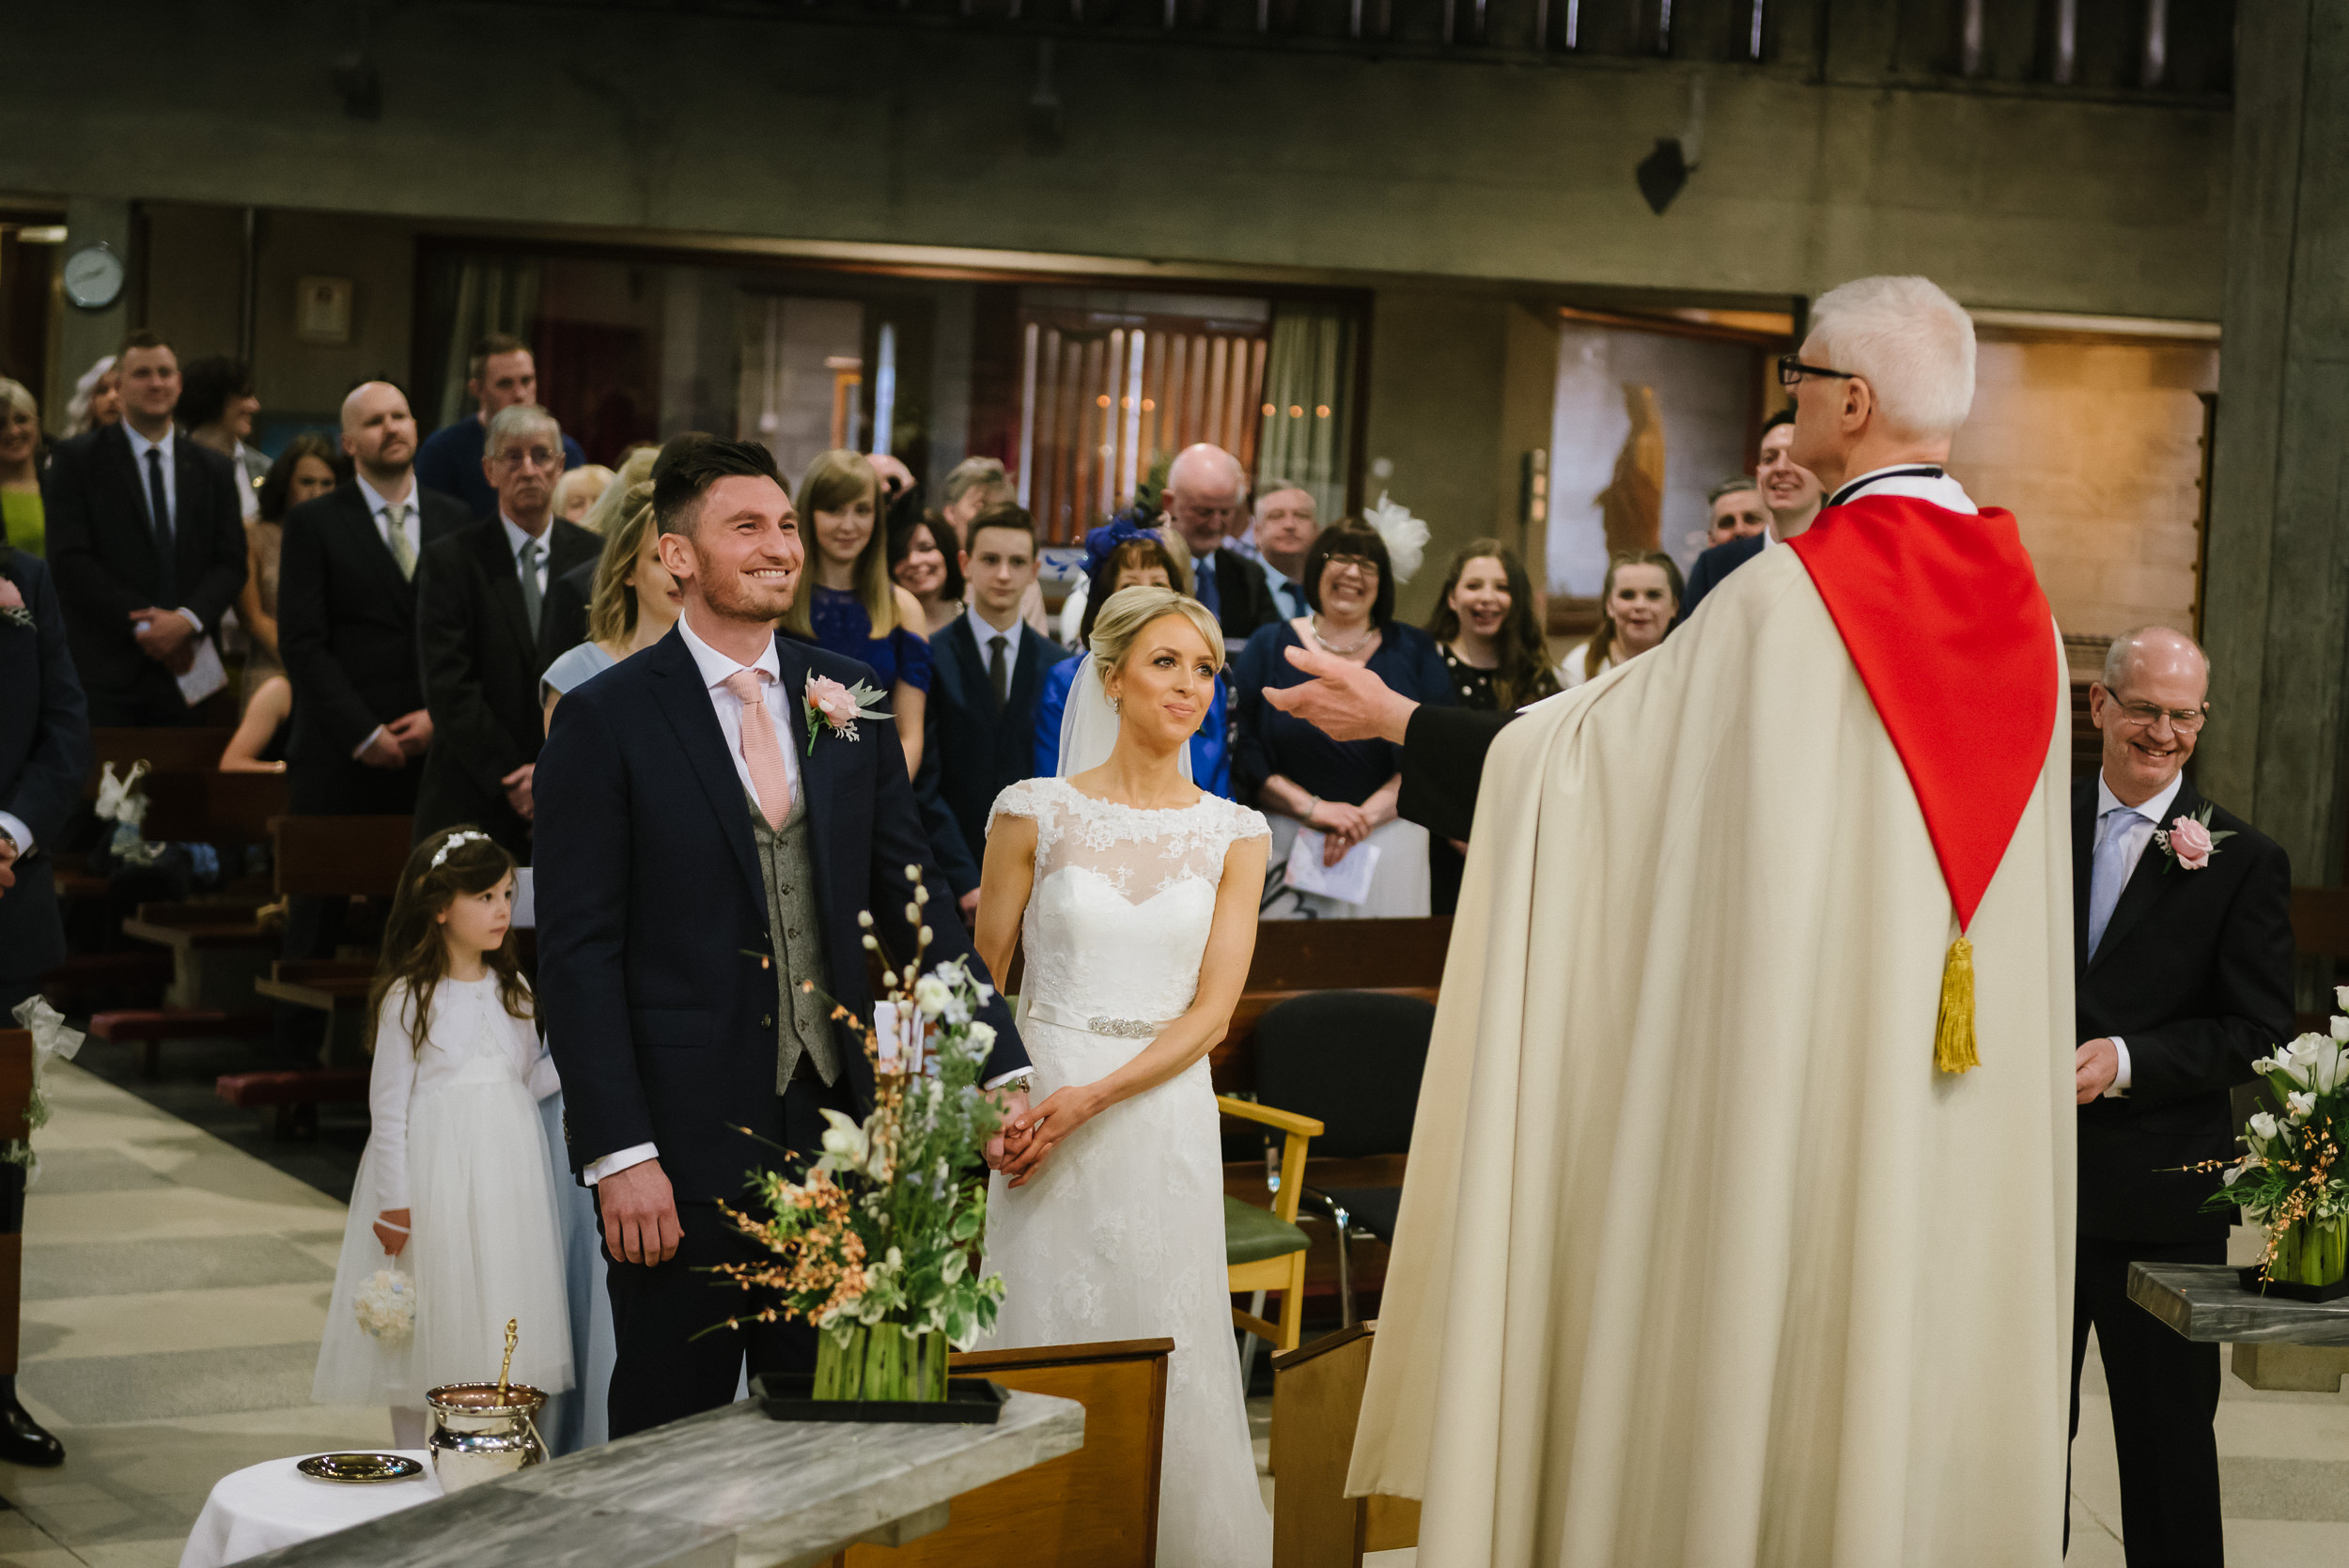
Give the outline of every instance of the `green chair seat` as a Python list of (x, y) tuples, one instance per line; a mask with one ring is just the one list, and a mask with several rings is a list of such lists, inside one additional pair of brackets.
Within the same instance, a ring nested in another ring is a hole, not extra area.
[(1264, 1261), (1308, 1250), (1311, 1238), (1296, 1224), (1281, 1219), (1271, 1212), (1226, 1196), (1224, 1200), (1227, 1266)]

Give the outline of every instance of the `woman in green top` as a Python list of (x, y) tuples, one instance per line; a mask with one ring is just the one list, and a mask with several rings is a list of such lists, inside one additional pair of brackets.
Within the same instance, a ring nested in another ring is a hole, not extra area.
[(45, 516), (39, 484), (40, 442), (38, 402), (22, 383), (0, 377), (0, 538), (29, 554), (40, 557), (44, 552)]

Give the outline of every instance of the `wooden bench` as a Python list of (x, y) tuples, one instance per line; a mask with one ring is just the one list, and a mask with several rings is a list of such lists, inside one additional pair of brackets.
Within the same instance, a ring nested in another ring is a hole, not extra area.
[(132, 764), (145, 760), (153, 773), (181, 773), (216, 772), (220, 759), (235, 732), (231, 727), (177, 726), (173, 727), (95, 727), (90, 731), (93, 753), (92, 769), (86, 795), (94, 800), (104, 765), (113, 763), (117, 778), (122, 777)]
[(1346, 1498), (1345, 1491), (1377, 1324), (1363, 1323), (1274, 1357), (1275, 1389), (1271, 1444), (1272, 1468), (1279, 1478), (1274, 1510), (1274, 1562), (1278, 1568), (1360, 1568), (1364, 1553), (1416, 1546), (1421, 1505), (1416, 1500), (1393, 1497)]
[(223, 1076), (216, 1080), (216, 1095), (232, 1106), (269, 1110), (273, 1136), (282, 1140), (316, 1136), (319, 1104), (364, 1102), (367, 1098), (369, 1072), (364, 1067), (251, 1072)]
[(171, 955), (159, 949), (137, 951), (78, 954), (70, 955), (59, 966), (42, 976), (43, 994), (61, 1013), (77, 1014), (91, 1011), (102, 1001), (132, 998), (145, 1001), (157, 1001), (175, 977)]
[(93, 1014), (87, 1032), (98, 1039), (138, 1045), (141, 1076), (150, 1079), (159, 1077), (162, 1043), (170, 1040), (218, 1039), (257, 1039), (268, 1036), (272, 1025), (268, 1014), (259, 1011), (229, 1012), (226, 1010), (176, 1008), (122, 1010)]
[(279, 960), (272, 965), (270, 975), (255, 982), (255, 991), (261, 996), (330, 1014), (365, 1004), (376, 965), (365, 960), (330, 959), (326, 960)]

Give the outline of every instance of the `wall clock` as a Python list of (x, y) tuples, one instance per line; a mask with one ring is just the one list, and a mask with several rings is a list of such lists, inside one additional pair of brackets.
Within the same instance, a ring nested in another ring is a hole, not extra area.
[(109, 309), (120, 299), (127, 272), (121, 257), (103, 242), (92, 242), (72, 252), (64, 259), (62, 274), (63, 288), (69, 303), (81, 309), (95, 312)]

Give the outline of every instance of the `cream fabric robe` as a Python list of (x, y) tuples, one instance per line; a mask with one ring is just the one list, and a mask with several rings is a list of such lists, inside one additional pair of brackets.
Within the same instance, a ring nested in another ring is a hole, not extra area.
[(1500, 737), (1486, 765), (1348, 1487), (1423, 1498), (1421, 1568), (2056, 1568), (2064, 1510), (2075, 1180), (2067, 695), (2039, 784), (1973, 922), (1981, 1067), (1959, 1078), (1936, 1073), (1932, 1045), (1952, 909), (1909, 782), (1824, 605), (1794, 550), (1768, 550), (1737, 572), (1659, 649), (1532, 709)]

